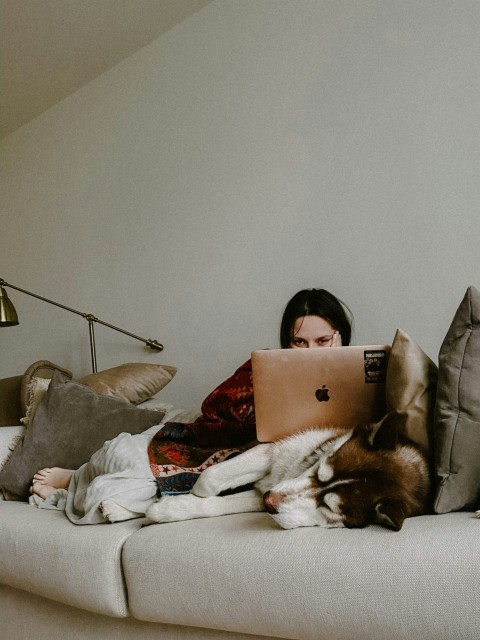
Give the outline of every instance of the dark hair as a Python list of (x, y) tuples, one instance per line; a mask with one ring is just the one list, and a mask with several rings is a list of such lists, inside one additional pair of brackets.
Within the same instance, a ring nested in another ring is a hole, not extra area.
[(342, 339), (342, 344), (346, 346), (350, 344), (352, 329), (353, 316), (349, 308), (340, 300), (328, 291), (324, 289), (305, 289), (296, 293), (287, 304), (284, 311), (281, 323), (280, 332), (280, 342), (282, 348), (290, 348), (293, 336), (292, 333), (295, 322), (298, 318), (311, 315), (320, 316), (332, 325), (334, 329), (339, 331)]

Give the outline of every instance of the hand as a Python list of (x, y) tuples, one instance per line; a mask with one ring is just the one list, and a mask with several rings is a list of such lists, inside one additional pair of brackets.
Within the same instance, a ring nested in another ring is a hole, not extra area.
[(170, 440), (175, 442), (179, 442), (185, 444), (191, 445), (195, 444), (194, 435), (187, 429), (186, 429), (184, 424), (182, 423), (169, 422), (160, 430), (159, 437), (163, 439)]
[(341, 347), (342, 345), (342, 340), (339, 331), (335, 331), (333, 335), (332, 342), (330, 346), (333, 347)]

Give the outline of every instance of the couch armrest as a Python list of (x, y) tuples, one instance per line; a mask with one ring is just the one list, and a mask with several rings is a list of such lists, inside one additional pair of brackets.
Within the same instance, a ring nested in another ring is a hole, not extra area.
[(21, 385), (23, 377), (23, 375), (0, 379), (0, 426), (13, 426), (21, 424), (20, 420), (23, 416), (21, 407), (20, 396)]

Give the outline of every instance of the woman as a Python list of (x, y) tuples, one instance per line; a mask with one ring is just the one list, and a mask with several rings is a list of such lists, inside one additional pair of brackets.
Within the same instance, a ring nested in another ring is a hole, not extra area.
[[(255, 419), (251, 363), (250, 359), (207, 397), (202, 404), (200, 417), (194, 423), (168, 423), (152, 436), (151, 429), (140, 435), (122, 434), (108, 443), (77, 471), (55, 468), (42, 469), (35, 474), (31, 490), (39, 507), (64, 508), (72, 521), (87, 524), (104, 521), (98, 511), (101, 497), (107, 495), (140, 516), (157, 494), (189, 491), (204, 466), (212, 461), (217, 462), (242, 450), (255, 440)], [(346, 305), (325, 289), (305, 289), (296, 293), (286, 305), (280, 327), (280, 343), (282, 348), (319, 348), (351, 344), (352, 314)], [(125, 481), (120, 491), (112, 489), (118, 479)], [(71, 485), (67, 495), (58, 495), (58, 489), (66, 489)], [(129, 467), (130, 476), (126, 477), (121, 465)], [(142, 454), (146, 445), (148, 452), (148, 461)], [(131, 461), (139, 453), (138, 466)], [(127, 479), (130, 487), (125, 489)]]
[[(235, 373), (212, 392), (204, 401), (201, 408), (202, 416), (191, 424), (168, 423), (155, 437), (168, 439), (202, 447), (244, 445), (255, 438), (255, 423), (251, 361), (247, 360)], [(306, 289), (298, 292), (287, 304), (283, 314), (280, 329), (280, 343), (282, 348), (311, 348), (350, 345), (352, 316), (348, 308), (332, 294), (324, 289)]]

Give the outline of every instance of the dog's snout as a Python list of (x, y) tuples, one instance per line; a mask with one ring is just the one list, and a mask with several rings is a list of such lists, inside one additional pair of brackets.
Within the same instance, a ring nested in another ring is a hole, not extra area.
[(275, 514), (278, 513), (278, 507), (274, 498), (274, 493), (273, 495), (271, 491), (267, 491), (263, 496), (263, 500), (264, 506), (267, 512), (271, 514)]

